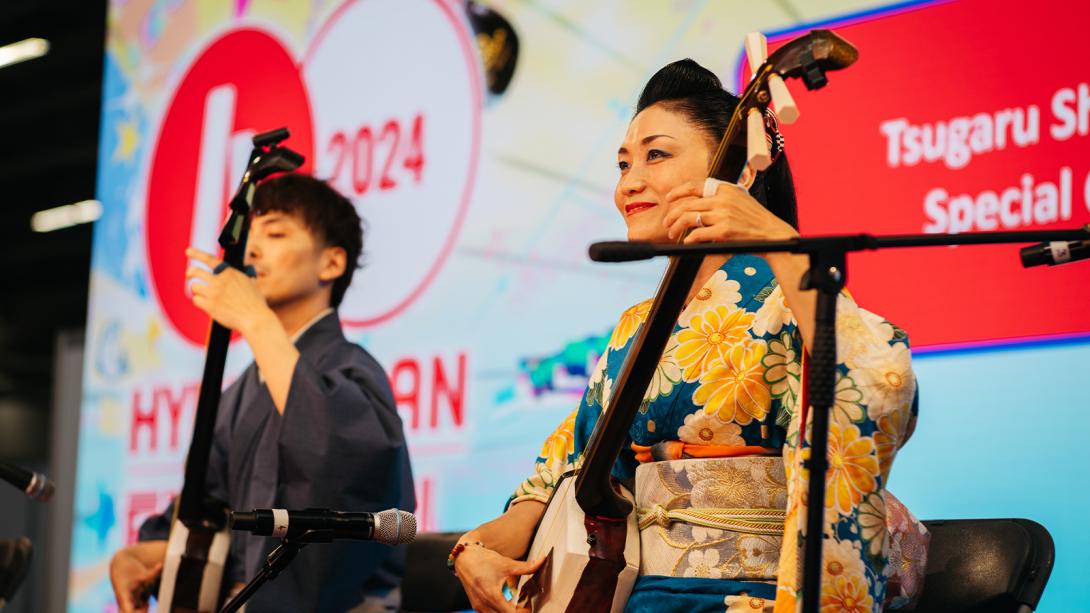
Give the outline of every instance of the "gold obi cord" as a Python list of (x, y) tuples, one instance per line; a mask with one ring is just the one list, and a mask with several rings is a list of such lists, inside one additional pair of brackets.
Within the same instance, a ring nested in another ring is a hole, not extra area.
[(775, 456), (747, 456), (741, 457), (683, 459), (640, 464), (636, 472), (636, 497), (641, 540), (641, 575), (723, 578), (754, 581), (774, 581), (782, 538), (787, 498), (786, 481), (782, 458)]

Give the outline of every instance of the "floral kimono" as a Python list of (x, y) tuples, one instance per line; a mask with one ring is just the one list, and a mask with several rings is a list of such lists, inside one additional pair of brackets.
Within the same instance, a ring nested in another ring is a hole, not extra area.
[[(682, 313), (629, 432), (630, 443), (614, 466), (612, 475), (635, 494), (640, 527), (641, 570), (626, 611), (795, 611), (800, 598), (808, 474), (801, 466), (810, 449), (809, 432), (800, 444), (804, 377), (802, 337), (766, 260), (757, 256), (735, 255), (710, 278)], [(928, 543), (925, 529), (885, 490), (892, 459), (911, 431), (916, 412), (916, 388), (906, 334), (882, 318), (861, 309), (844, 294), (838, 301), (836, 399), (830, 417), (821, 610), (867, 612), (909, 603), (919, 592)], [(607, 409), (617, 376), (651, 304), (648, 300), (624, 311), (578, 407), (544, 443), (534, 474), (520, 485), (509, 503), (531, 500), (546, 502), (560, 475), (579, 466), (585, 446), (600, 415)]]

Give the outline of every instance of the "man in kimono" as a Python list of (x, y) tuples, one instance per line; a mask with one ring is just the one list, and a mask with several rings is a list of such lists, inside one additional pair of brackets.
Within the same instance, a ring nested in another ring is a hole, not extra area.
[[(262, 183), (257, 190), (246, 258), (252, 276), (221, 266), (218, 257), (190, 248), (186, 255), (207, 267), (189, 267), (193, 304), (242, 336), (251, 349), (255, 360), (222, 395), (209, 464), (209, 492), (233, 509), (276, 508), (298, 509), (315, 508), (374, 512), (393, 507), (411, 511), (415, 505), (410, 467), (401, 423), (384, 370), (368, 352), (344, 338), (336, 310), (352, 278), (362, 247), (361, 222), (352, 204), (323, 181), (293, 173)], [(305, 547), (288, 569), (256, 593), (247, 606), (250, 613), (281, 611), (384, 611), (398, 608), (405, 547), (392, 548), (372, 542), (337, 541)], [(174, 505), (146, 521), (140, 531), (140, 542), (121, 549), (111, 560), (111, 579), (121, 612), (144, 611), (148, 606), (134, 593), (160, 575)], [(278, 540), (234, 531), (224, 582), (236, 588), (254, 576)]]

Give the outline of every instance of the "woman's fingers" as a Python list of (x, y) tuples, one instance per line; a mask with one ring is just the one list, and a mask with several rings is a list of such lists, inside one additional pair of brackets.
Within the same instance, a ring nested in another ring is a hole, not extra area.
[(530, 574), (540, 569), (545, 560), (544, 558), (530, 561), (513, 560), (490, 550), (480, 547), (470, 547), (459, 556), (457, 562), (458, 575), (475, 610), (490, 613), (518, 613), (519, 609), (515, 603), (507, 600), (504, 595), (503, 589), (509, 578)]
[(703, 196), (703, 190), (704, 180), (698, 181), (687, 181), (675, 187), (668, 192), (665, 198), (666, 203), (672, 203), (673, 201), (688, 197), (699, 198)]
[[(515, 609), (514, 605), (509, 602), (505, 599), (501, 588), (496, 585), (488, 585), (483, 581), (477, 578), (472, 584), (471, 603), (475, 611), (502, 613), (513, 613)], [(498, 585), (502, 586), (502, 582)]]
[(668, 228), (667, 232), (670, 239), (675, 240), (679, 237), (683, 236), (688, 229), (692, 228), (701, 229), (715, 224), (719, 216), (715, 211), (703, 210), (705, 211), (689, 211), (683, 214), (674, 221)]
[(678, 219), (687, 213), (711, 210), (714, 204), (704, 199), (698, 198), (688, 198), (690, 199), (677, 201), (668, 207), (667, 211), (663, 218), (663, 225), (668, 228), (674, 224)]
[(471, 600), (476, 610), (500, 613), (515, 613), (519, 610), (515, 603), (506, 599), (503, 592), (503, 587), (506, 582), (507, 577), (526, 575), (537, 571), (544, 562), (544, 558), (532, 561), (511, 561), (503, 567), (496, 569), (501, 571), (501, 576), (477, 576), (470, 583)]
[(705, 227), (695, 229), (686, 236), (683, 242), (686, 244), (705, 242), (711, 242), (719, 240), (719, 231), (715, 228)]
[(540, 568), (546, 559), (544, 556), (536, 560), (516, 561), (509, 567), (508, 571), (511, 576), (532, 574)]

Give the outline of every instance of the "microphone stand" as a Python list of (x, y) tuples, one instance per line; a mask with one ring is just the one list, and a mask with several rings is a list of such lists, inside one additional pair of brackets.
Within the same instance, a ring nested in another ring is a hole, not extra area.
[(296, 536), (286, 536), (281, 542), (269, 555), (256, 576), (220, 610), (220, 613), (233, 613), (239, 610), (267, 581), (275, 579), (295, 558), (299, 551), (309, 543), (324, 543), (332, 541), (331, 532), (324, 530), (310, 530)]
[[(828, 466), (827, 452), (829, 412), (835, 401), (836, 349), (836, 301), (846, 282), (846, 256), (847, 252), (899, 247), (940, 246), (1086, 240), (1090, 236), (1090, 224), (1080, 229), (1068, 230), (976, 233), (960, 235), (937, 235), (933, 234), (878, 236), (866, 234), (822, 236), (776, 241), (743, 241), (671, 245), (643, 244), (638, 246), (627, 242), (597, 243), (591, 246), (592, 259), (600, 261), (620, 261), (663, 256), (698, 257), (742, 253), (788, 252), (809, 255), (810, 265), (800, 283), (801, 290), (817, 290), (814, 339), (810, 352), (808, 395), (812, 409), (811, 454), (802, 464), (810, 472), (804, 560), (802, 612), (817, 613), (819, 609), (822, 571), (823, 516), (825, 505), (825, 477)], [(805, 429), (800, 432), (801, 440), (805, 440)]]

